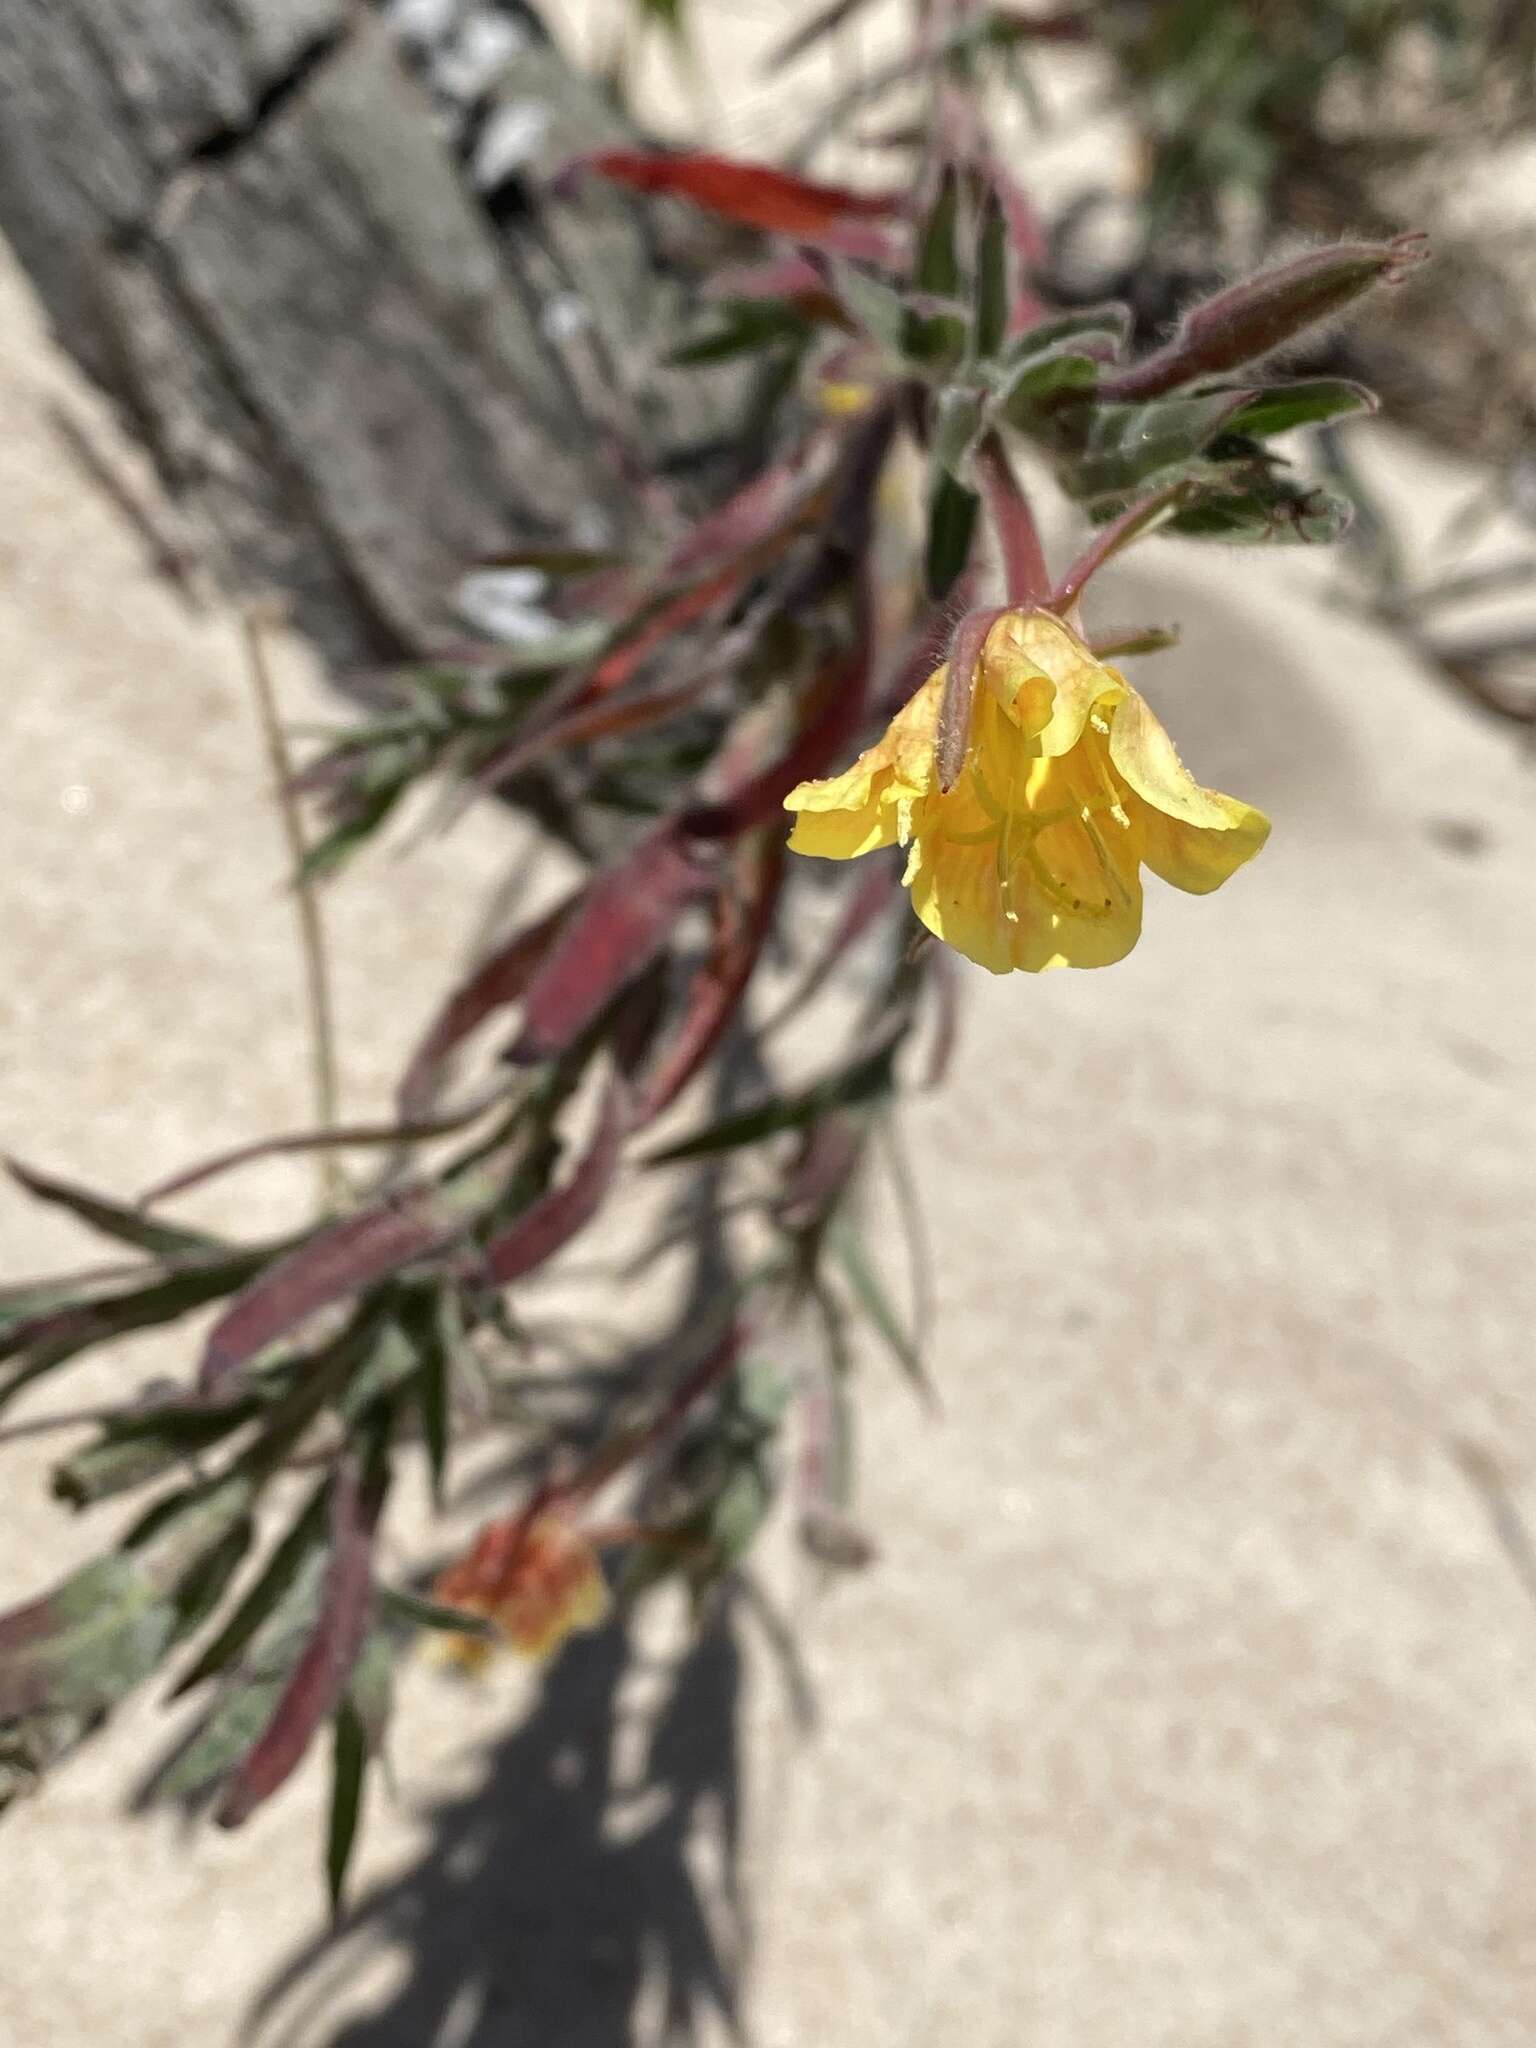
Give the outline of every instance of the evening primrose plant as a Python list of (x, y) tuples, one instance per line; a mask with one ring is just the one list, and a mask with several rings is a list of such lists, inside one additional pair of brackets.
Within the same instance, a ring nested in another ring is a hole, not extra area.
[[(478, 575), (517, 578), (517, 637), (471, 639), (404, 673), (367, 719), (331, 738), (287, 778), (287, 800), (309, 810), (297, 883), (311, 895), (425, 781), (442, 830), (471, 802), (503, 799), (560, 854), (562, 892), (528, 903), (423, 1024), (388, 1117), (262, 1138), (126, 1199), (13, 1165), (24, 1187), (124, 1249), (128, 1258), (0, 1295), (0, 1406), (20, 1407), (92, 1349), (202, 1313), (186, 1378), (79, 1418), (54, 1485), (75, 1509), (128, 1501), (134, 1513), (92, 1565), (0, 1621), (0, 1802), (27, 1787), (164, 1666), (195, 1715), (144, 1791), (243, 1824), (329, 1731), (333, 1786), (326, 1869), (339, 1897), (399, 1658), (424, 1637), (469, 1665), (504, 1647), (538, 1659), (669, 1581), (701, 1608), (739, 1568), (776, 1502), (828, 1571), (866, 1563), (874, 1546), (854, 1511), (852, 1371), (860, 1326), (924, 1389), (927, 1333), (867, 1240), (871, 1176), (885, 1173), (912, 1221), (893, 1115), (904, 1089), (940, 1085), (954, 1032), (958, 958), (995, 973), (1111, 966), (1142, 936), (1144, 875), (1197, 895), (1216, 891), (1263, 848), (1269, 821), (1189, 774), (1144, 687), (1114, 664), (1173, 645), (1160, 627), (1101, 628), (1093, 581), (1108, 560), (1164, 540), (1307, 548), (1341, 533), (1349, 507), (1298, 469), (1292, 430), (1370, 410), (1360, 386), (1267, 367), (1299, 334), (1402, 278), (1425, 253), (1420, 237), (1322, 245), (1227, 286), (1138, 353), (1123, 305), (1053, 306), (1026, 165), (1005, 161), (986, 118), (999, 79), (1038, 26), (1005, 10), (918, 8), (908, 75), (927, 92), (907, 178), (862, 188), (709, 153), (610, 147), (569, 165), (550, 201), (577, 206), (594, 181), (662, 207), (696, 285), (689, 326), (667, 340), (672, 368), (738, 366), (738, 474), (721, 482), (721, 451), (640, 480), (648, 515), (631, 550), (513, 535)], [(196, 1186), (274, 1150), (348, 1161), (322, 1212), (265, 1241), (239, 1241), (178, 1220), (171, 1207)], [(396, 1481), (411, 1464), (474, 1526), (410, 1572), (385, 1564)], [(579, 1238), (590, 1297), (626, 1304), (622, 1337), (546, 1304), (544, 1269)], [(1077, 510), (1080, 552), (1051, 575), (1026, 478), (1049, 475)]]

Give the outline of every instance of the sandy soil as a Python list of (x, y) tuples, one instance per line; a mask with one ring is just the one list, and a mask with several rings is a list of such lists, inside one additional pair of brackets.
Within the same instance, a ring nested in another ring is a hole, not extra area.
[[(1389, 2048), (1524, 2048), (1536, 2032), (1536, 1617), (1455, 1454), (1464, 1439), (1496, 1458), (1533, 1511), (1530, 1210), (1536, 1121), (1530, 777), (1507, 740), (1447, 697), (1384, 636), (1323, 605), (1317, 565), (1159, 547), (1104, 590), (1099, 620), (1181, 619), (1187, 645), (1144, 675), (1197, 772), (1268, 807), (1276, 835), (1259, 864), (1207, 903), (1155, 891), (1141, 950), (1110, 974), (969, 982), (968, 1036), (951, 1084), (908, 1118), (936, 1241), (945, 1418), (934, 1425), (876, 1359), (865, 1383), (864, 1504), (884, 1558), (822, 1599), (779, 1569), (819, 1716), (807, 1733), (754, 1613), (716, 1629), (676, 1678), (663, 1657), (622, 1674), (611, 1642), (579, 1645), (539, 1696), (511, 1669), (471, 1692), (423, 1669), (406, 1678), (393, 1799), (373, 1814), (349, 1938), (302, 1969), (262, 2018), (262, 2039), (365, 2048), (609, 2048), (659, 2038), (671, 2003), (720, 2039), (704, 1933), (742, 1964), (747, 2022), (761, 2048)], [(0, 634), (8, 746), (0, 829), (4, 1147), (103, 1186), (132, 1189), (190, 1155), (305, 1117), (302, 1012), (277, 838), (231, 620), (190, 614), (62, 441), (48, 408), (62, 405), (131, 476), (131, 454), (47, 342), (23, 282), (0, 270)], [(321, 1924), (317, 1768), (233, 1838), (122, 1817), (121, 1794), (154, 1733), (146, 1702), (6, 1821), (0, 1844), (0, 2041), (148, 2048), (224, 2043)], [(402, 862), (374, 860), (338, 890), (331, 913), (353, 1109), (377, 1108), (423, 1010), (519, 852), (490, 816)], [(95, 1547), (104, 1527), (67, 1523), (44, 1495), (51, 1442), (1, 1448), (0, 1603), (20, 1597)], [(80, 1256), (72, 1231), (3, 1193), (7, 1277)], [(243, 1178), (210, 1212), (252, 1231), (304, 1199), (302, 1168)], [(1377, 460), (1424, 519), (1460, 482), (1377, 433)], [(76, 1372), (71, 1403), (182, 1360), (150, 1342)], [(625, 1720), (609, 1785), (602, 1741), (614, 1690), (650, 1738), (654, 1795), (631, 1796), (643, 1738)], [(291, 716), (330, 711), (303, 648), (284, 648), (281, 680)], [(744, 1764), (743, 1898), (728, 1883), (733, 1739)]]

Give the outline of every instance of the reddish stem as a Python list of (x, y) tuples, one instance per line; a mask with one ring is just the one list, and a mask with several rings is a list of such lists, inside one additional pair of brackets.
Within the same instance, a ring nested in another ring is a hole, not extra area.
[(980, 442), (975, 460), (982, 493), (1001, 553), (1007, 602), (1013, 606), (1037, 607), (1045, 602), (1050, 589), (1050, 579), (1035, 518), (998, 435), (991, 431)]
[(1091, 577), (1113, 557), (1172, 512), (1189, 493), (1189, 484), (1180, 481), (1129, 508), (1103, 529), (1069, 567), (1049, 598), (1050, 609), (1062, 614), (1075, 602)]

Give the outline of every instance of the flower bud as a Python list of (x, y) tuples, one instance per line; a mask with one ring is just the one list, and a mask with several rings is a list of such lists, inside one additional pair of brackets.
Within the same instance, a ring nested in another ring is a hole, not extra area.
[(1173, 338), (1141, 362), (1100, 380), (1099, 393), (1104, 399), (1137, 400), (1152, 398), (1198, 378), (1227, 373), (1288, 342), (1313, 325), (1336, 315), (1376, 284), (1399, 284), (1428, 254), (1427, 237), (1411, 232), (1384, 243), (1344, 242), (1309, 252), (1239, 283), (1196, 306), (1185, 316)]

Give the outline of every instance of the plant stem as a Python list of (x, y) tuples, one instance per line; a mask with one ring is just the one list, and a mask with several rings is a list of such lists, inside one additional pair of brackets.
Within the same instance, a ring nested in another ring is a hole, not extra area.
[(996, 431), (986, 434), (977, 450), (975, 461), (984, 500), (997, 540), (1002, 560), (1006, 597), (1009, 605), (1038, 606), (1046, 600), (1050, 587), (1049, 575), (1034, 515)]
[[(271, 618), (250, 606), (240, 614), (248, 671), (274, 784), (275, 797), (291, 863), (295, 911), (305, 983), (316, 1126), (321, 1133), (334, 1129), (338, 1119), (338, 1084), (333, 1011), (322, 922), (314, 884), (304, 871), (308, 848), (297, 799), (291, 785), (291, 766), (267, 656), (265, 635)], [(319, 1194), (323, 1212), (343, 1205), (348, 1191), (337, 1158), (323, 1150), (318, 1159)]]

